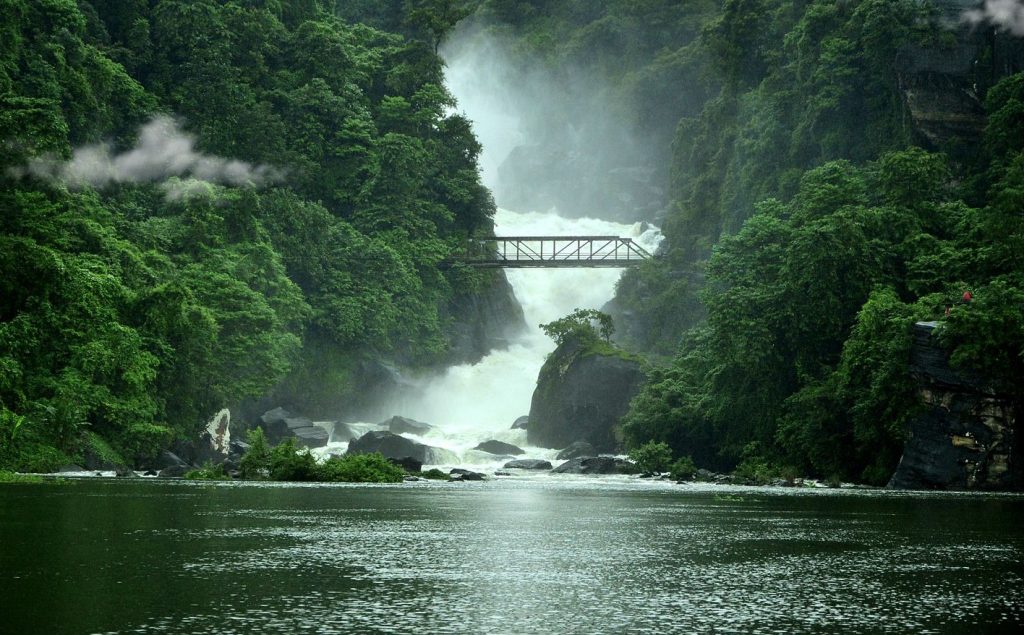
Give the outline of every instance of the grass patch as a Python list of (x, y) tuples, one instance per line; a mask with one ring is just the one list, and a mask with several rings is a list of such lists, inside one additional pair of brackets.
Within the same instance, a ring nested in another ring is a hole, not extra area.
[(184, 476), (185, 479), (192, 480), (229, 480), (230, 478), (224, 471), (223, 465), (214, 465), (208, 462), (201, 468), (188, 471)]
[(20, 474), (6, 470), (0, 470), (0, 483), (28, 483), (37, 484), (46, 482), (46, 480), (39, 476), (28, 474)]

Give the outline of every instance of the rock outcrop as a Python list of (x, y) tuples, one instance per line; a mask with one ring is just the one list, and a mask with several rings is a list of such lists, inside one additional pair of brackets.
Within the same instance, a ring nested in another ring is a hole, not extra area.
[(389, 419), (381, 423), (381, 427), (386, 429), (395, 434), (413, 434), (419, 436), (425, 435), (433, 429), (432, 425), (412, 419), (400, 416), (394, 416)]
[(329, 433), (325, 428), (317, 425), (310, 419), (295, 415), (282, 407), (278, 407), (264, 413), (260, 418), (258, 426), (262, 428), (268, 442), (272, 445), (276, 445), (291, 437), (295, 439), (297, 445), (310, 448), (321, 447), (327, 444), (329, 439)]
[(476, 446), (474, 449), (491, 454), (498, 455), (509, 455), (516, 456), (524, 454), (524, 450), (515, 445), (495, 440), (488, 440)]
[(997, 393), (980, 378), (950, 367), (947, 353), (938, 344), (935, 333), (938, 323), (922, 322), (915, 325), (911, 369), (918, 382), (922, 411), (912, 422), (902, 458), (888, 486), (893, 488), (926, 489), (1018, 489), (1023, 485), (1019, 463), (1020, 442), (1014, 432), (1020, 414), (1010, 396)]
[(349, 454), (379, 453), (386, 458), (400, 460), (410, 457), (421, 464), (433, 465), (457, 462), (457, 457), (450, 452), (441, 448), (435, 448), (392, 433), (387, 431), (371, 431), (350, 442), (348, 450)]
[(446, 310), (446, 315), (452, 319), (452, 327), (449, 331), (450, 335), (449, 363), (476, 363), (492, 350), (507, 348), (511, 339), (526, 328), (524, 314), (503, 271), (492, 271), (488, 275), (493, 276), (484, 287), (454, 298)]
[(619, 458), (604, 456), (571, 459), (554, 469), (551, 473), (562, 474), (582, 474), (586, 475), (599, 474), (636, 474), (640, 472), (634, 463)]
[(620, 418), (627, 412), (630, 401), (637, 393), (644, 379), (644, 374), (639, 362), (628, 357), (607, 353), (574, 339), (568, 339), (555, 350), (542, 367), (532, 399), (527, 435), (529, 444), (549, 448), (564, 448), (576, 441), (585, 441), (601, 452), (612, 452), (619, 449), (618, 424)]
[(985, 124), (982, 96), (995, 74), (1011, 74), (1024, 67), (1024, 54), (1018, 38), (991, 25), (972, 24), (962, 19), (964, 12), (980, 7), (980, 0), (934, 0), (941, 21), (951, 26), (950, 31), (955, 37), (940, 45), (907, 47), (901, 50), (897, 62), (900, 88), (915, 132), (923, 144), (940, 150), (955, 142), (968, 147), (980, 140)]
[(553, 467), (549, 461), (540, 459), (518, 459), (504, 463), (503, 468), (512, 468), (528, 470), (549, 470)]
[(567, 460), (577, 458), (590, 457), (597, 456), (597, 452), (591, 444), (584, 441), (576, 441), (559, 452), (556, 456), (556, 460)]

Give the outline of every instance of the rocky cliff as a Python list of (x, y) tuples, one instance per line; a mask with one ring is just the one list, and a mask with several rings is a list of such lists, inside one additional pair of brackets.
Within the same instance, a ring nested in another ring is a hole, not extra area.
[(490, 271), (491, 278), (479, 290), (454, 298), (446, 313), (454, 321), (451, 330), (451, 349), (447, 363), (475, 363), (492, 350), (507, 348), (510, 338), (526, 329), (526, 324), (523, 311), (503, 271)]
[(947, 353), (938, 344), (936, 330), (939, 323), (923, 322), (915, 325), (912, 358), (912, 371), (919, 383), (921, 412), (912, 422), (902, 458), (889, 484), (892, 488), (926, 489), (1019, 489), (1023, 486), (1020, 461), (1021, 441), (1014, 432), (1021, 412), (1010, 396), (997, 393), (980, 378), (950, 367)]
[(587, 441), (599, 452), (610, 452), (622, 449), (617, 427), (619, 420), (627, 411), (630, 401), (637, 393), (645, 377), (639, 361), (619, 354), (609, 347), (588, 345), (575, 339), (568, 339), (553, 352), (541, 369), (531, 403), (528, 431), (528, 442), (532, 445), (551, 448), (563, 448), (577, 441)]

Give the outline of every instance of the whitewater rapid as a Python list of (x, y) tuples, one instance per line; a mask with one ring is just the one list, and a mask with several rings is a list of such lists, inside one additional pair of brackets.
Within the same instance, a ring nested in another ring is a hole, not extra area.
[[(510, 429), (515, 419), (528, 413), (539, 370), (556, 344), (540, 330), (540, 325), (567, 315), (577, 308), (599, 309), (613, 296), (615, 284), (623, 271), (619, 269), (506, 269), (506, 275), (523, 310), (528, 328), (512, 341), (507, 349), (493, 351), (477, 363), (453, 366), (440, 374), (410, 378), (404, 390), (388, 399), (388, 412), (428, 423), (435, 427), (425, 436), (404, 435), (431, 446), (445, 448), (460, 458), (457, 464), (483, 469), (498, 467), (509, 459), (473, 450), (478, 443), (491, 439), (512, 443), (526, 450), (525, 458), (552, 458), (558, 451), (526, 446), (526, 431)], [(495, 217), (496, 235), (532, 236), (613, 235), (632, 238), (653, 254), (662, 238), (659, 230), (645, 223), (626, 224), (590, 218), (574, 219), (562, 218), (555, 211), (522, 213), (499, 209)], [(342, 452), (347, 444), (331, 442), (325, 452)], [(373, 429), (376, 424), (359, 422), (360, 430)]]

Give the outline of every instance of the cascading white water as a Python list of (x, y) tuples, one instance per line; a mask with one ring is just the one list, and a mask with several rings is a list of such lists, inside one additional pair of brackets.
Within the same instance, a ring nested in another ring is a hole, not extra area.
[[(523, 447), (530, 458), (552, 458), (556, 451), (527, 447), (525, 430), (512, 430), (511, 425), (516, 418), (529, 412), (532, 395), (540, 368), (556, 344), (542, 332), (539, 325), (559, 318), (578, 308), (599, 308), (612, 297), (615, 283), (622, 273), (619, 269), (545, 269), (507, 269), (506, 274), (523, 309), (528, 328), (504, 350), (493, 351), (477, 363), (451, 366), (443, 374), (411, 380), (407, 390), (390, 400), (389, 412), (433, 424), (435, 428), (423, 437), (410, 437), (427, 444), (453, 451), (459, 458), (459, 463), (483, 467), (496, 467), (506, 460), (471, 449), (484, 440), (495, 439)], [(661, 239), (660, 231), (642, 223), (631, 225), (595, 219), (565, 219), (554, 213), (520, 213), (500, 209), (495, 218), (497, 235), (614, 235), (632, 238), (653, 253)], [(341, 445), (332, 443), (330, 451), (342, 450)]]
[[(612, 297), (621, 269), (544, 269), (506, 269), (506, 274), (525, 315), (528, 328), (504, 350), (493, 351), (476, 364), (455, 365), (439, 375), (412, 379), (401, 394), (393, 395), (387, 406), (390, 413), (430, 423), (435, 428), (425, 436), (403, 435), (432, 446), (451, 450), (461, 463), (481, 468), (501, 466), (506, 460), (471, 448), (491, 438), (524, 447), (529, 458), (553, 458), (557, 451), (526, 446), (526, 431), (510, 429), (515, 418), (528, 413), (533, 392), (542, 363), (555, 346), (538, 325), (558, 319), (578, 308), (599, 309)], [(517, 111), (522, 100), (509, 99), (508, 92), (517, 89), (505, 81), (503, 50), (489, 40), (471, 32), (445, 51), (447, 84), (463, 112), (468, 116), (483, 147), (480, 163), (484, 182), (492, 191), (498, 190), (499, 166), (515, 147), (532, 143), (519, 125), (524, 113)], [(499, 209), (495, 217), (496, 236), (579, 236), (594, 235), (631, 237), (653, 254), (662, 238), (658, 230), (641, 222), (632, 225), (589, 218), (563, 219), (555, 211), (522, 213)], [(343, 452), (346, 444), (332, 443), (321, 452)], [(366, 424), (358, 424), (361, 431), (371, 428)]]

